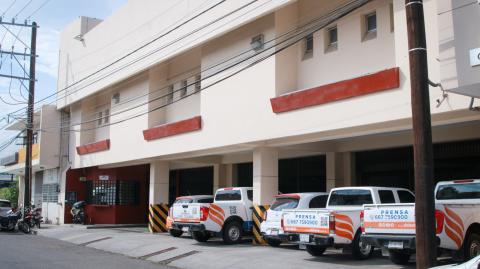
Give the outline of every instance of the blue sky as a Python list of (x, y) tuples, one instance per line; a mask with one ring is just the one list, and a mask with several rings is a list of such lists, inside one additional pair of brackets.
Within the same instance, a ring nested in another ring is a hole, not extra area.
[[(86, 16), (103, 19), (107, 17), (121, 6), (127, 2), (127, 0), (11, 0), (0, 0), (0, 16), (6, 11), (3, 17), (3, 21), (9, 21), (17, 14), (17, 21), (22, 22), (31, 14), (46, 2), (47, 3), (30, 18), (31, 21), (36, 21), (39, 26), (37, 38), (37, 54), (40, 56), (37, 58), (36, 75), (37, 81), (35, 99), (38, 100), (55, 92), (56, 88), (58, 57), (58, 49), (59, 35), (63, 27), (79, 16)], [(20, 92), (21, 84), (17, 81), (13, 81), (10, 85), (10, 79), (4, 79), (0, 78), (0, 96), (6, 101), (10, 103), (19, 103), (14, 100), (22, 101), (22, 92), (24, 97), (26, 91)], [(3, 50), (11, 50), (11, 46), (14, 45), (14, 51), (23, 51), (26, 46), (14, 38), (4, 27), (0, 27), (0, 41), (5, 37), (1, 43)], [(20, 32), (19, 36), (28, 46), (30, 43), (29, 30), (25, 29), (20, 31), (20, 28), (8, 28), (16, 34)], [(4, 55), (1, 59), (2, 65), (0, 69), (0, 74), (10, 74), (11, 70), (10, 59)], [(13, 106), (5, 104), (0, 101), (0, 118), (4, 116), (7, 112), (14, 111), (24, 106), (22, 105)], [(12, 132), (0, 131), (0, 145), (9, 138), (16, 135), (16, 132)], [(16, 146), (12, 146), (0, 152), (0, 157), (10, 154), (16, 150)], [(13, 74), (21, 75), (22, 70), (14, 60), (13, 65)], [(11, 93), (15, 100), (10, 97), (9, 88)], [(0, 126), (4, 126), (5, 122), (1, 122)], [(22, 64), (24, 59), (19, 59)], [(11, 6), (9, 10), (6, 9)]]

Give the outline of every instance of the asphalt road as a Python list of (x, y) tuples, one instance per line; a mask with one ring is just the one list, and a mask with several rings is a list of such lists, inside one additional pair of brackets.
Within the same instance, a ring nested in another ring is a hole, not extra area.
[(129, 258), (125, 256), (110, 253), (91, 248), (80, 246), (67, 242), (35, 235), (27, 235), (19, 233), (14, 233), (0, 232), (0, 268), (11, 269), (44, 269), (53, 269), (62, 268), (71, 269), (83, 269), (88, 268), (97, 269), (122, 269), (143, 268), (148, 269), (153, 268), (157, 269), (170, 267), (138, 259)]

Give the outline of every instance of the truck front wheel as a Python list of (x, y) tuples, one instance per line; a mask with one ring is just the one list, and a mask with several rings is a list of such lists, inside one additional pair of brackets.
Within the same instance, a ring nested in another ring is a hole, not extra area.
[(243, 230), (242, 226), (239, 222), (235, 221), (233, 221), (228, 223), (224, 226), (223, 233), (223, 241), (227, 244), (236, 244), (241, 242), (242, 238)]
[(306, 248), (307, 251), (310, 255), (315, 256), (322, 256), (326, 249), (327, 248), (319, 246), (313, 245), (307, 245)]
[(210, 234), (206, 232), (194, 231), (196, 232), (192, 232), (192, 238), (198, 242), (205, 242), (209, 240), (210, 238)]
[(374, 248), (372, 245), (362, 242), (361, 237), (361, 231), (357, 232), (353, 240), (352, 245), (352, 254), (355, 259), (360, 260), (364, 260), (369, 258), (373, 254)]
[(468, 236), (465, 243), (465, 256), (466, 260), (469, 260), (479, 255), (480, 255), (480, 237), (479, 233), (471, 232)]
[(391, 261), (395, 264), (399, 265), (403, 265), (407, 264), (409, 260), (411, 255), (409, 252), (398, 250), (389, 250), (389, 256)]

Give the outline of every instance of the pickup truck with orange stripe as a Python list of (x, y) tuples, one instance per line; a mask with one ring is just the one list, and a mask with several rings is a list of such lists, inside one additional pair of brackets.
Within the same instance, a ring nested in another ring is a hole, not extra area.
[(335, 188), (330, 191), (325, 209), (308, 209), (284, 210), (281, 222), (285, 233), (298, 235), (294, 237), (299, 239), (298, 243), (300, 247), (306, 249), (308, 253), (314, 256), (321, 256), (328, 247), (342, 248), (351, 250), (352, 256), (356, 259), (367, 259), (373, 254), (373, 246), (364, 243), (360, 241), (361, 232), (360, 225), (360, 215), (363, 209), (363, 204), (382, 203), (401, 203), (404, 196), (407, 201), (411, 201), (413, 195), (408, 189), (380, 187), (344, 187), (340, 188)]
[[(435, 209), (436, 227), (432, 227), (436, 232), (437, 245), (441, 249), (449, 251), (456, 257), (463, 257), (468, 260), (480, 254), (480, 180), (460, 180), (439, 182), (435, 189)], [(415, 250), (415, 203), (400, 205), (385, 205), (377, 204), (364, 206), (363, 221), (363, 230), (362, 241), (388, 251), (391, 261), (397, 264), (406, 264)]]
[(192, 212), (182, 217), (176, 218), (175, 209), (173, 214), (173, 223), (172, 227), (176, 229), (180, 229), (184, 232), (191, 232), (193, 238), (199, 242), (206, 242), (213, 236), (221, 237), (225, 243), (230, 244), (240, 243), (243, 235), (251, 232), (253, 225), (252, 218), (253, 204), (252, 200), (253, 196), (253, 189), (250, 187), (234, 187), (230, 188), (221, 188), (216, 191), (213, 203), (206, 204), (204, 203), (192, 203), (187, 205), (194, 210)]

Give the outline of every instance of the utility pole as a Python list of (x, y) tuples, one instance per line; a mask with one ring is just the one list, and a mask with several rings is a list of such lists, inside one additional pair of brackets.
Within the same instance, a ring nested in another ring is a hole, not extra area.
[[(24, 213), (25, 213), (26, 208), (30, 206), (30, 185), (32, 181), (32, 156), (33, 134), (34, 101), (35, 83), (35, 75), (36, 53), (36, 45), (37, 25), (35, 21), (32, 24), (31, 38), (30, 53), (30, 68), (29, 73), (30, 77), (29, 82), (29, 92), (27, 110), (27, 117), (26, 140), (26, 149), (25, 170)], [(25, 217), (25, 214), (22, 215)]]
[(437, 254), (436, 253), (434, 201), (433, 160), (433, 155), (429, 91), (428, 84), (428, 71), (425, 28), (423, 6), (423, 0), (405, 0), (410, 68), (411, 95), (413, 132), (414, 139), (413, 144), (414, 156), (415, 190), (416, 197), (415, 208), (416, 234), (416, 268), (423, 269), (431, 267), (436, 263)]

